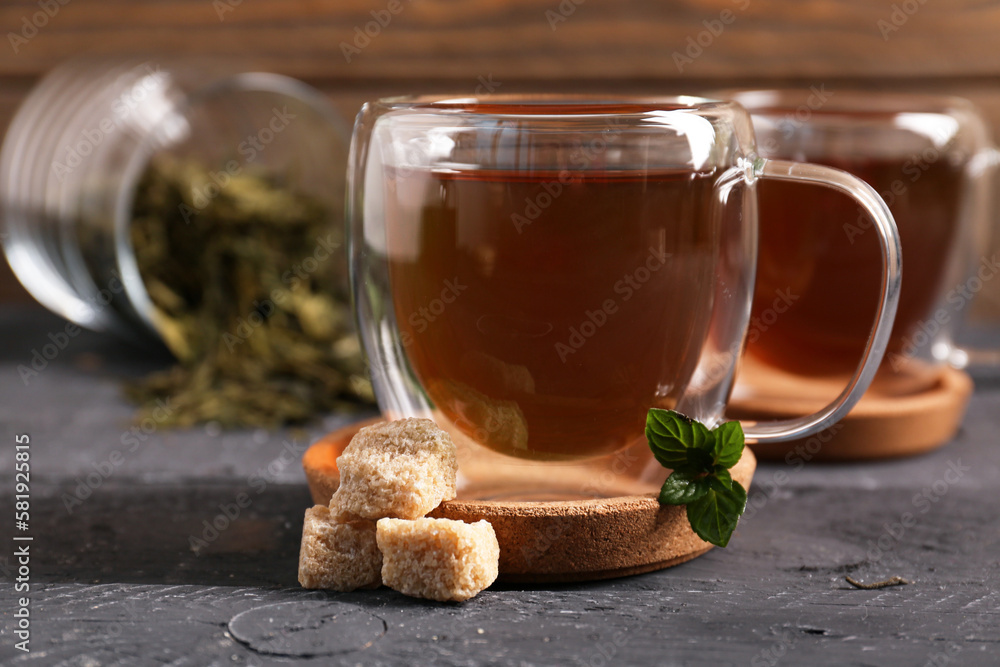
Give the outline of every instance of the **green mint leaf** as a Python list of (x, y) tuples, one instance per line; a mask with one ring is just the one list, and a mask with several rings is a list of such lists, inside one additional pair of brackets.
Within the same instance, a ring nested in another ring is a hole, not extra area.
[(666, 505), (686, 505), (687, 518), (694, 532), (705, 541), (720, 547), (727, 545), (746, 506), (747, 498), (746, 490), (733, 479), (729, 470), (741, 459), (745, 444), (744, 433), (738, 421), (725, 422), (710, 431), (703, 424), (674, 411), (653, 408), (647, 412), (646, 435), (652, 454), (662, 466), (674, 470), (662, 486), (659, 495), (659, 503)]
[(719, 425), (711, 432), (714, 437), (713, 455), (715, 464), (723, 466), (728, 469), (733, 467), (741, 458), (745, 441), (741, 424), (737, 421), (728, 421)]
[(704, 473), (711, 472), (715, 458), (713, 454), (714, 436), (703, 424), (671, 410), (653, 408), (647, 413), (646, 436), (654, 456), (660, 464), (675, 471), (694, 473)]
[(712, 477), (718, 480), (724, 488), (728, 490), (732, 488), (733, 480), (729, 471), (729, 470), (720, 465), (717, 465), (712, 475)]
[(746, 506), (747, 496), (745, 489), (737, 482), (732, 482), (732, 487), (728, 490), (721, 481), (714, 477), (708, 477), (711, 489), (707, 493), (687, 505), (687, 518), (694, 532), (702, 539), (716, 546), (723, 547), (727, 545)]
[(686, 505), (700, 498), (709, 492), (710, 487), (708, 478), (697, 473), (687, 473), (674, 471), (667, 479), (661, 488), (659, 495), (660, 504), (677, 505)]

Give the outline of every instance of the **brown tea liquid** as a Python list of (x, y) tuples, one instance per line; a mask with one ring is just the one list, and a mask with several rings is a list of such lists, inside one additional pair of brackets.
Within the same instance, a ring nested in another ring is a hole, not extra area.
[(688, 172), (605, 172), (513, 173), (498, 171), (433, 172), (411, 171), (388, 174), (385, 209), (390, 275), (396, 316), (412, 370), (438, 411), (477, 442), (502, 453), (537, 459), (583, 458), (616, 452), (643, 437), (646, 411), (653, 406), (673, 406), (692, 372), (708, 330), (718, 231), (709, 211), (714, 175)]
[[(760, 238), (757, 280), (747, 350), (768, 363), (795, 373), (831, 375), (848, 374), (858, 365), (875, 316), (881, 280), (881, 254), (877, 232), (858, 206), (847, 196), (820, 186), (766, 180), (759, 185)], [(897, 313), (883, 368), (887, 368), (890, 355), (904, 355), (912, 335), (935, 308), (959, 231), (959, 206), (963, 184), (962, 169), (943, 158), (932, 163), (915, 159), (873, 160), (809, 160), (842, 169), (865, 180), (886, 199), (898, 227), (905, 266)]]

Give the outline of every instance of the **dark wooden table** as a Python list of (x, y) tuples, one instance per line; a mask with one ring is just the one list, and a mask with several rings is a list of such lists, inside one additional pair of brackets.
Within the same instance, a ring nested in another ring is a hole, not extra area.
[[(65, 323), (36, 309), (10, 306), (0, 309), (0, 515), (3, 525), (0, 664), (7, 665), (479, 665), (950, 665), (1000, 665), (1000, 373), (976, 372), (977, 389), (961, 432), (946, 448), (919, 458), (862, 465), (761, 465), (750, 496), (756, 507), (743, 519), (731, 545), (673, 569), (635, 577), (581, 585), (497, 587), (462, 605), (427, 603), (385, 590), (343, 594), (303, 591), (295, 581), (302, 513), (310, 503), (298, 458), (311, 438), (344, 422), (335, 418), (304, 433), (216, 433), (208, 429), (130, 434), (131, 410), (118, 394), (121, 381), (167, 361), (98, 334), (79, 333), (26, 385), (19, 372)], [(15, 437), (30, 435), (30, 529), (14, 530)], [(16, 650), (19, 598), (30, 596), (30, 654)], [(913, 584), (879, 590), (855, 590), (843, 580), (846, 575), (869, 581), (900, 575)], [(19, 565), (14, 552), (30, 544), (30, 592), (15, 591)], [(234, 504), (242, 492), (252, 500), (246, 508)]]

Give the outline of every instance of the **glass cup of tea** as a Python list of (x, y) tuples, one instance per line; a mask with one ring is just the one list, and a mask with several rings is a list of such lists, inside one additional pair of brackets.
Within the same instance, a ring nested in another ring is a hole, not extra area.
[(551, 95), (440, 99), (424, 97), (383, 100), (363, 106), (355, 125), (348, 175), (348, 208), (352, 283), (361, 334), (379, 404), (385, 417), (428, 416), (452, 433), (460, 452), (460, 494), (469, 497), (556, 499), (646, 491), (662, 480), (640, 474), (650, 459), (644, 436), (646, 413), (652, 407), (675, 409), (712, 427), (722, 419), (747, 331), (757, 261), (757, 190), (759, 181), (816, 183), (849, 195), (871, 216), (880, 246), (877, 302), (870, 305), (867, 341), (840, 396), (810, 416), (744, 425), (748, 441), (778, 441), (809, 436), (841, 418), (865, 391), (887, 345), (901, 280), (898, 236), (886, 204), (860, 179), (831, 167), (765, 159), (757, 155), (750, 117), (739, 104), (689, 97), (595, 100)]
[[(934, 385), (944, 365), (964, 366), (967, 353), (954, 345), (954, 336), (973, 298), (965, 284), (976, 267), (985, 240), (988, 191), (985, 177), (996, 160), (985, 122), (968, 100), (944, 96), (835, 91), (816, 88), (799, 90), (753, 90), (720, 92), (751, 111), (760, 156), (821, 164), (847, 171), (869, 183), (887, 203), (897, 224), (907, 268), (888, 350), (872, 387), (888, 397), (913, 395)], [(759, 187), (760, 244), (753, 310), (757, 324), (748, 339), (748, 358), (800, 378), (833, 378), (828, 394), (837, 391), (837, 379), (850, 375), (868, 339), (871, 311), (880, 298), (881, 247), (868, 214), (851, 199), (821, 187), (773, 181)], [(781, 313), (769, 312), (780, 303)]]

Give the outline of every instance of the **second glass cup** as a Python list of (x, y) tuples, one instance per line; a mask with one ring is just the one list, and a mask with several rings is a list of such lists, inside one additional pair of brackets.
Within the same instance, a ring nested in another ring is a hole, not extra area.
[[(972, 297), (964, 287), (983, 241), (988, 194), (985, 177), (996, 158), (984, 122), (970, 101), (944, 96), (804, 89), (728, 91), (722, 93), (750, 110), (762, 157), (815, 162), (849, 171), (873, 186), (887, 202), (897, 224), (908, 268), (886, 357), (874, 382), (881, 396), (905, 396), (924, 391), (936, 384), (943, 365), (964, 366), (966, 353), (954, 345), (953, 336)], [(754, 311), (761, 318), (747, 349), (748, 356), (799, 378), (842, 378), (850, 374), (868, 336), (870, 312), (879, 299), (880, 244), (870, 230), (870, 218), (852, 200), (827, 189), (769, 182), (760, 188), (761, 238)]]
[[(850, 195), (874, 219), (882, 271), (874, 280), (879, 297), (870, 310), (869, 336), (841, 395), (808, 417), (745, 425), (749, 441), (777, 441), (805, 437), (834, 423), (860, 398), (878, 366), (887, 343), (898, 296), (900, 268), (899, 240), (886, 204), (862, 180), (831, 167), (764, 159), (757, 156), (749, 114), (737, 104), (690, 97), (594, 100), (566, 96), (502, 97), (475, 99), (407, 98), (368, 103), (359, 114), (350, 153), (348, 206), (353, 287), (360, 326), (380, 406), (386, 417), (429, 416), (451, 432), (459, 443), (465, 496), (562, 498), (592, 495), (580, 487), (612, 457), (625, 451), (637, 452), (627, 470), (642, 470), (645, 415), (650, 407), (672, 408), (712, 426), (722, 418), (747, 331), (757, 259), (757, 185), (761, 179), (818, 183)], [(603, 496), (648, 489), (629, 473), (595, 492)], [(568, 473), (577, 463), (589, 467), (590, 477)]]

